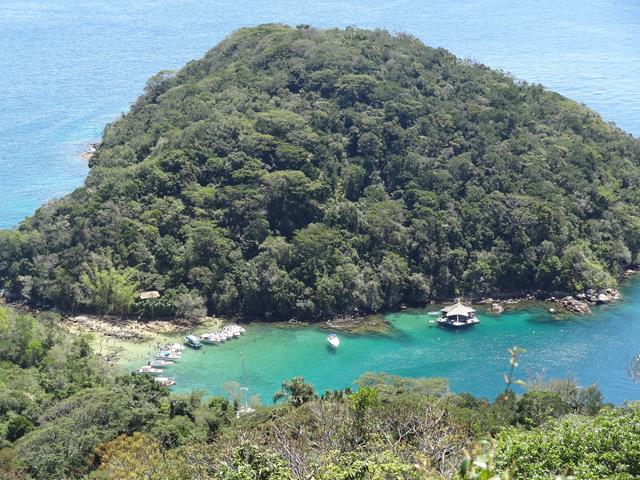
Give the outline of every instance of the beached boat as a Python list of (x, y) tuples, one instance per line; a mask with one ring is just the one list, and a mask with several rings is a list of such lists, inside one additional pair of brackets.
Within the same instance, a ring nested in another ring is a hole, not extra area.
[(181, 357), (182, 356), (178, 353), (170, 351), (160, 351), (155, 355), (155, 359), (164, 360), (173, 362), (177, 362)]
[(202, 343), (209, 344), (216, 344), (221, 342), (222, 340), (219, 334), (212, 332), (208, 333), (207, 333), (200, 335), (200, 339)]
[(138, 373), (158, 374), (163, 372), (164, 371), (160, 368), (155, 368), (150, 365), (146, 365), (138, 369)]
[(173, 362), (168, 360), (153, 360), (148, 363), (149, 366), (156, 368), (161, 368), (173, 365)]
[(202, 347), (202, 343), (198, 337), (194, 335), (188, 335), (184, 337), (185, 344), (190, 347), (192, 348), (196, 348), (197, 349)]
[(338, 336), (335, 334), (331, 334), (327, 336), (327, 343), (330, 347), (334, 348), (338, 348), (340, 344), (340, 340)]
[(156, 377), (154, 380), (162, 386), (167, 387), (169, 387), (175, 385), (176, 383), (175, 379), (170, 377)]
[(461, 327), (468, 326), (479, 323), (479, 319), (475, 315), (475, 311), (473, 308), (463, 305), (459, 299), (455, 304), (446, 307), (441, 310), (442, 314), (438, 320), (438, 324), (451, 327)]

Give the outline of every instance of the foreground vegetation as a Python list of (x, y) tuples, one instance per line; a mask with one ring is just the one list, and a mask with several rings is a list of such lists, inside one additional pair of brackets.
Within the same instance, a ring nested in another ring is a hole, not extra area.
[[(69, 311), (195, 316), (208, 312), (260, 317), (312, 319), (350, 312), (374, 312), (404, 303), (417, 305), (432, 297), (537, 289), (575, 291), (614, 285), (621, 271), (636, 264), (640, 245), (640, 143), (602, 120), (594, 112), (554, 93), (427, 46), (408, 36), (352, 29), (325, 30), (270, 25), (236, 31), (205, 56), (178, 71), (156, 74), (129, 113), (107, 127), (85, 186), (67, 197), (43, 207), (15, 231), (0, 232), (0, 285), (34, 303), (55, 305)], [(159, 290), (160, 299), (135, 300), (139, 290)]]
[(174, 395), (144, 375), (116, 376), (105, 368), (83, 337), (71, 336), (59, 328), (51, 314), (33, 318), (0, 308), (0, 476), (4, 479), (186, 479), (342, 479), (346, 480), (421, 479), (555, 479), (559, 474), (581, 479), (628, 479), (640, 477), (640, 431), (640, 405), (633, 404), (618, 408), (606, 405), (595, 386), (582, 388), (567, 380), (531, 384), (524, 394), (516, 395), (509, 387), (493, 403), (467, 394), (451, 394), (442, 379), (409, 379), (383, 374), (366, 374), (357, 381), (357, 390), (332, 391), (319, 395), (301, 377), (283, 382), (282, 390), (274, 394), (274, 405), (258, 407), (253, 414), (237, 416), (239, 397), (205, 399), (200, 393)]

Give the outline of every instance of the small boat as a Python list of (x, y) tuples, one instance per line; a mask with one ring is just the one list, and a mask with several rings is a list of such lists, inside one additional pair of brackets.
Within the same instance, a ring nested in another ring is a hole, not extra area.
[(150, 365), (146, 365), (138, 369), (138, 373), (142, 373), (155, 374), (161, 373), (164, 371), (160, 368), (155, 368)]
[(163, 360), (167, 361), (176, 362), (181, 358), (181, 354), (169, 351), (161, 351), (155, 355), (155, 358), (159, 360)]
[(177, 343), (172, 343), (167, 345), (162, 349), (164, 349), (174, 351), (183, 351), (185, 348), (185, 346), (181, 344)]
[(167, 387), (169, 387), (175, 385), (176, 383), (175, 379), (170, 377), (156, 377), (154, 380), (162, 386)]
[(193, 335), (188, 335), (184, 337), (185, 344), (190, 347), (192, 348), (196, 348), (197, 349), (202, 347), (202, 344), (200, 340), (197, 336)]
[(153, 360), (148, 363), (148, 366), (156, 368), (161, 368), (173, 365), (173, 361), (163, 360)]
[(331, 334), (327, 336), (327, 342), (330, 347), (334, 348), (338, 348), (340, 344), (340, 342), (339, 337), (335, 334)]
[(220, 337), (217, 333), (206, 333), (199, 336), (202, 343), (209, 344), (216, 344), (221, 342), (222, 341)]

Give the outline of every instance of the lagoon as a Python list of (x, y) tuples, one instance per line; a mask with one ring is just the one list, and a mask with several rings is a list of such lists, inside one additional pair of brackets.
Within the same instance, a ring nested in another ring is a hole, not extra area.
[(436, 309), (412, 310), (385, 315), (391, 327), (387, 334), (340, 334), (341, 346), (334, 351), (327, 348), (325, 339), (330, 330), (311, 327), (281, 327), (265, 324), (249, 324), (245, 336), (219, 345), (205, 345), (201, 350), (186, 350), (181, 361), (166, 370), (167, 375), (175, 376), (178, 382), (175, 391), (189, 391), (199, 389), (210, 395), (227, 395), (223, 385), (231, 380), (249, 387), (249, 396), (258, 395), (263, 403), (269, 403), (282, 380), (302, 375), (320, 392), (354, 386), (353, 381), (364, 372), (379, 371), (410, 377), (447, 377), (454, 392), (468, 392), (493, 399), (504, 387), (502, 375), (508, 368), (508, 349), (516, 345), (526, 349), (517, 372), (520, 378), (531, 379), (542, 375), (546, 378), (572, 376), (583, 385), (597, 383), (608, 401), (618, 404), (638, 397), (640, 386), (632, 383), (625, 372), (629, 361), (640, 349), (640, 279), (628, 281), (622, 290), (626, 301), (594, 308), (594, 315), (581, 317), (573, 315), (552, 316), (541, 303), (507, 309), (502, 315), (479, 311), (480, 324), (457, 332), (428, 323), (436, 317), (427, 313)]

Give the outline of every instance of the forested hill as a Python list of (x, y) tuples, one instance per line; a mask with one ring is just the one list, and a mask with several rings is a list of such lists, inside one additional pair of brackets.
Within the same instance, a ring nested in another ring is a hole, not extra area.
[[(0, 282), (14, 294), (69, 310), (190, 315), (202, 313), (203, 302), (211, 313), (235, 313), (247, 316), (308, 319), (355, 311), (365, 312), (424, 302), (427, 298), (534, 289), (575, 291), (613, 285), (620, 272), (636, 263), (640, 245), (640, 143), (585, 108), (561, 96), (425, 45), (410, 36), (353, 29), (333, 30), (268, 25), (236, 31), (206, 55), (176, 73), (164, 72), (153, 77), (129, 113), (107, 127), (83, 189), (43, 207), (16, 231), (0, 233)], [(141, 290), (159, 290), (161, 298), (134, 302)]]

